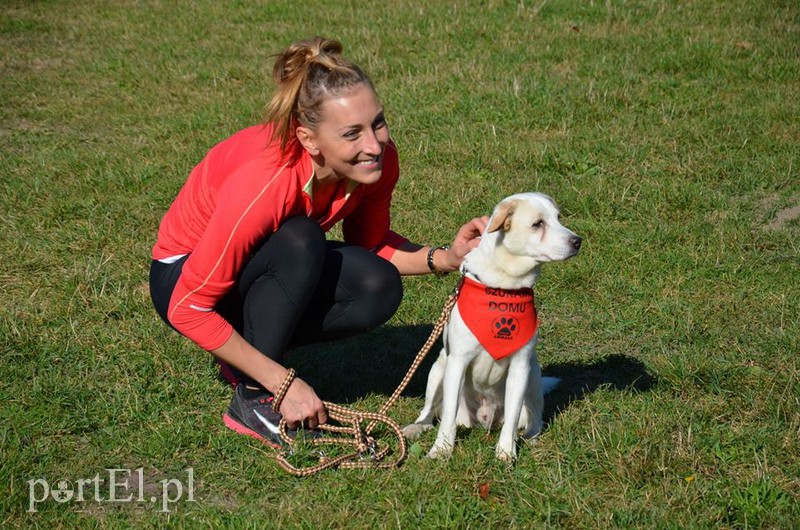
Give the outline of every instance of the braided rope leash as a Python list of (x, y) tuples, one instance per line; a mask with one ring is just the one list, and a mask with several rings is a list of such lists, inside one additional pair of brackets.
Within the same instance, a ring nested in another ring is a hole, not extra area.
[[(426, 342), (422, 346), (405, 376), (394, 392), (376, 413), (359, 411), (330, 402), (323, 401), (329, 418), (341, 425), (322, 424), (317, 426), (318, 430), (333, 433), (351, 435), (352, 439), (340, 437), (319, 437), (306, 440), (314, 446), (339, 444), (355, 447), (353, 452), (330, 458), (321, 453), (318, 464), (299, 468), (292, 465), (286, 458), (284, 452), (277, 453), (276, 458), (280, 466), (290, 474), (300, 477), (305, 477), (329, 468), (386, 468), (399, 467), (407, 456), (407, 445), (400, 426), (387, 415), (388, 410), (394, 405), (409, 383), (419, 366), (442, 333), (457, 300), (459, 287), (457, 286), (445, 303), (442, 312)], [(397, 457), (390, 461), (385, 461), (386, 456), (393, 451), (391, 446), (376, 439), (371, 433), (379, 423), (386, 424), (398, 439)], [(273, 403), (273, 409), (278, 412), (288, 390), (296, 376), (295, 369), (290, 369), (275, 396)], [(286, 446), (291, 450), (295, 442), (288, 434), (286, 420), (282, 418), (279, 427), (280, 435)], [(362, 428), (362, 422), (370, 421), (366, 428)]]

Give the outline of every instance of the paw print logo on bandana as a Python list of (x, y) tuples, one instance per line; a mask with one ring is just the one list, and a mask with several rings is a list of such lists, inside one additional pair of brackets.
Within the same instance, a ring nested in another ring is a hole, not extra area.
[(505, 315), (494, 320), (492, 326), (492, 330), (494, 338), (499, 339), (510, 340), (518, 333), (519, 329), (516, 319), (509, 315)]

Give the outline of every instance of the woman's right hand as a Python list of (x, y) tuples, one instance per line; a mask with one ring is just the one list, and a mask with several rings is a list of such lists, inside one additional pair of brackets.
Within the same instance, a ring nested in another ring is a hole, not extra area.
[(299, 378), (295, 378), (289, 387), (280, 406), (280, 412), (286, 421), (289, 428), (294, 430), (302, 426), (306, 428), (313, 429), (319, 425), (327, 422), (327, 413), (323, 404), (310, 385)]
[[(270, 358), (262, 354), (242, 338), (240, 334), (234, 331), (228, 341), (220, 347), (212, 351), (217, 357), (242, 371), (256, 381), (264, 388), (274, 392), (279, 388), (287, 372), (285, 368)], [(312, 429), (323, 423), (327, 422), (327, 415), (324, 406), (312, 388), (301, 379), (295, 378), (286, 393), (283, 402), (280, 407), (280, 411), (286, 420), (289, 427), (293, 429), (304, 426)]]

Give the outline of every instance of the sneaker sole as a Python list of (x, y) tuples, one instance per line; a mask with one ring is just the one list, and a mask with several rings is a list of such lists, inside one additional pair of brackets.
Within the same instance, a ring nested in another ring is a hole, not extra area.
[(223, 423), (230, 429), (236, 432), (256, 439), (276, 449), (281, 448), (281, 445), (265, 438), (256, 432), (243, 425), (234, 419), (226, 412), (223, 415)]

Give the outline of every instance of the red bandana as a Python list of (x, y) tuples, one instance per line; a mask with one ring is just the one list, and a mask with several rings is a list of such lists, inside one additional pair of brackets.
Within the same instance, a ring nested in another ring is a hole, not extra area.
[(538, 320), (534, 300), (533, 290), (529, 288), (514, 290), (499, 289), (488, 287), (465, 276), (461, 284), (457, 303), (460, 314), (469, 329), (495, 360), (499, 360), (514, 353), (527, 343), (534, 335), (538, 326)]

